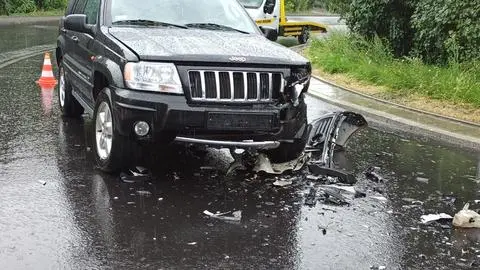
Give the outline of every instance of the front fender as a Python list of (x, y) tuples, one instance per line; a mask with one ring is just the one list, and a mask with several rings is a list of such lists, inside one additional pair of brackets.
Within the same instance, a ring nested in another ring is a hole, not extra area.
[(93, 71), (102, 73), (107, 79), (110, 85), (120, 88), (124, 88), (124, 82), (123, 73), (119, 65), (110, 59), (106, 57), (102, 56), (97, 56), (93, 63)]

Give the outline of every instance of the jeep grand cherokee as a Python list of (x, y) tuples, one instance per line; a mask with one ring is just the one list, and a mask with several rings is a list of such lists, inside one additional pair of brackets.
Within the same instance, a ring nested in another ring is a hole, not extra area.
[(168, 144), (174, 140), (182, 142), (229, 148), (252, 148), (265, 153), (275, 162), (287, 161), (295, 158), (303, 151), (307, 137), (306, 108), (304, 96), (310, 82), (311, 66), (305, 58), (268, 39), (276, 39), (276, 33), (273, 29), (258, 27), (237, 0), (71, 0), (60, 25), (56, 51), (56, 57), (59, 68), (59, 104), (64, 116), (79, 117), (85, 112), (93, 116), (94, 149), (97, 163), (102, 170), (109, 172), (119, 170), (135, 148), (132, 142), (145, 141), (160, 144)]

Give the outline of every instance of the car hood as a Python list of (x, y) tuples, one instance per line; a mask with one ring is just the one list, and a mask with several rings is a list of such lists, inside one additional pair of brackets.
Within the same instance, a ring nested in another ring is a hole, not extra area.
[(235, 32), (205, 30), (201, 29), (148, 28), (119, 27), (113, 27), (108, 29), (111, 35), (128, 47), (142, 60), (178, 61), (185, 62), (216, 62), (231, 63), (240, 62), (258, 64), (293, 65), (300, 65), (305, 64), (309, 61), (291, 50), (286, 48), (279, 44), (268, 40), (264, 37), (258, 34), (246, 34)]

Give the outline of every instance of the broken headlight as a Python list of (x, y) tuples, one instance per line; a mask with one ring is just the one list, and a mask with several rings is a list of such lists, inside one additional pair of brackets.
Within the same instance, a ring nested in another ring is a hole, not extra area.
[(290, 98), (294, 106), (297, 106), (299, 103), (299, 99), (302, 93), (308, 91), (311, 75), (311, 66), (309, 65), (305, 67), (292, 68), (288, 86), (288, 89), (290, 89)]

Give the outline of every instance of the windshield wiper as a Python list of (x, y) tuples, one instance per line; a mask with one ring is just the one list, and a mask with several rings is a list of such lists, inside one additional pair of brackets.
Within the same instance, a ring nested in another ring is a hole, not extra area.
[(225, 25), (218, 24), (212, 23), (188, 23), (190, 24), (185, 24), (185, 26), (190, 27), (203, 29), (214, 30), (233, 31), (234, 31), (246, 34), (250, 34), (251, 33), (241, 30)]
[(131, 25), (150, 26), (156, 26), (173, 27), (185, 29), (189, 28), (185, 25), (181, 25), (164, 22), (158, 21), (139, 19), (135, 19), (137, 20), (122, 20), (116, 21), (111, 24), (116, 25)]

